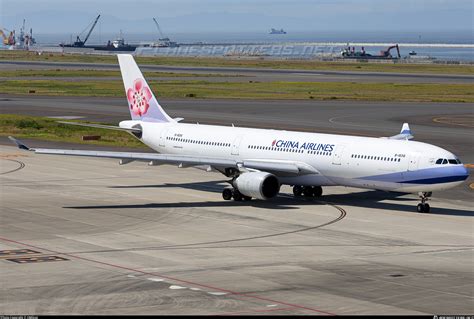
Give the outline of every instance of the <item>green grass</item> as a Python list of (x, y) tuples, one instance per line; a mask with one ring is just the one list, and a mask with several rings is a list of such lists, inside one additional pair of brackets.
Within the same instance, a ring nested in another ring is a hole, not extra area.
[[(27, 138), (75, 143), (127, 147), (144, 147), (144, 144), (125, 132), (68, 125), (57, 123), (58, 119), (52, 119), (44, 117), (39, 117), (5, 114), (0, 114), (0, 136), (13, 136), (20, 139)], [(82, 141), (82, 135), (101, 135), (101, 139), (97, 141)]]
[[(333, 62), (329, 62), (309, 60), (274, 60), (257, 58), (255, 59), (240, 59), (224, 57), (136, 57), (137, 64), (184, 66), (215, 67), (251, 67), (262, 68), (285, 69), (319, 70), (375, 72), (423, 73), (450, 74), (474, 74), (474, 65), (458, 65), (402, 63), (382, 63), (349, 61)], [(44, 53), (39, 55), (34, 52), (20, 51), (0, 51), (0, 60), (44, 61), (57, 62), (101, 63), (118, 64), (116, 56), (76, 54)]]
[[(121, 77), (120, 71), (98, 70), (92, 70), (84, 69), (80, 70), (62, 69), (57, 69), (51, 70), (0, 70), (0, 77), (54, 77), (107, 77)], [(153, 77), (238, 77), (239, 75), (208, 74), (181, 73), (164, 72), (142, 72), (146, 78)]]
[[(192, 94), (195, 98), (212, 99), (221, 99), (225, 98), (238, 99), (303, 99), (328, 100), (396, 101), (427, 102), (474, 102), (474, 86), (467, 84), (425, 84), (421, 83), (413, 84), (378, 83), (338, 82), (213, 82), (201, 80), (172, 80), (168, 81), (148, 81), (158, 100), (160, 97), (173, 98), (184, 98)], [(121, 96), (125, 97), (122, 81), (117, 80), (105, 81), (87, 81), (69, 82), (57, 80), (7, 80), (0, 82), (0, 93), (19, 94), (28, 94), (33, 91), (38, 95), (87, 96)]]

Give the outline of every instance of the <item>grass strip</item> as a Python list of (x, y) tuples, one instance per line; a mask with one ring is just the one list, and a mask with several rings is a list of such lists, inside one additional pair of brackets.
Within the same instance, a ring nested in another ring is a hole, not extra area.
[[(0, 136), (13, 136), (20, 139), (23, 138), (66, 142), (84, 144), (92, 144), (109, 146), (130, 147), (144, 147), (146, 146), (128, 133), (118, 131), (94, 128), (75, 126), (57, 123), (58, 119), (53, 119), (45, 117), (37, 117), (20, 115), (4, 114), (0, 114)], [(91, 141), (82, 141), (82, 135), (100, 135), (102, 139)], [(77, 119), (73, 122), (80, 122)]]
[[(407, 84), (391, 83), (326, 82), (212, 82), (201, 80), (171, 80), (167, 81), (148, 81), (156, 97), (175, 98), (230, 99), (299, 99), (332, 100), (383, 101), (418, 102), (474, 102), (474, 86), (467, 84), (446, 84), (424, 83)], [(0, 82), (0, 93), (17, 94), (29, 94), (63, 96), (93, 96), (97, 97), (116, 96), (125, 96), (122, 82), (118, 80), (104, 81), (83, 81), (73, 82), (50, 80), (6, 80)]]
[[(383, 63), (371, 61), (367, 62), (363, 62), (343, 60), (335, 62), (328, 62), (316, 60), (296, 60), (274, 59), (250, 58), (241, 59), (237, 58), (221, 57), (172, 57), (168, 56), (150, 57), (139, 57), (135, 58), (138, 64), (182, 66), (213, 67), (232, 67), (286, 69), (334, 71), (386, 72), (407, 73), (463, 74), (468, 75), (474, 74), (474, 65), (437, 64), (433, 63)], [(30, 51), (9, 51), (5, 50), (0, 52), (0, 60), (27, 61), (69, 62), (88, 63), (103, 63), (118, 64), (116, 56), (112, 55), (72, 54), (50, 53), (43, 53), (39, 56), (36, 52)]]

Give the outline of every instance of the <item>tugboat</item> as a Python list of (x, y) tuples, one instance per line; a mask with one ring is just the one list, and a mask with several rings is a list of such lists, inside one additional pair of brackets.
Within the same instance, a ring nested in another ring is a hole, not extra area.
[(94, 48), (94, 50), (109, 51), (135, 51), (138, 45), (134, 45), (126, 44), (123, 37), (122, 32), (121, 30), (120, 32), (120, 36), (115, 39), (115, 40), (111, 41), (109, 40), (106, 46), (90, 46)]
[(269, 34), (286, 34), (287, 32), (282, 29), (278, 30), (273, 28), (271, 28), (271, 32), (270, 30)]

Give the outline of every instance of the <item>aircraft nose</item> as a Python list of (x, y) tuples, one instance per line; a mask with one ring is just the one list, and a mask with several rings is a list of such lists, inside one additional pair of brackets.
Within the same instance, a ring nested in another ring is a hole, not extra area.
[(466, 180), (469, 176), (469, 172), (467, 168), (463, 165), (461, 165), (460, 168), (460, 174), (466, 176)]

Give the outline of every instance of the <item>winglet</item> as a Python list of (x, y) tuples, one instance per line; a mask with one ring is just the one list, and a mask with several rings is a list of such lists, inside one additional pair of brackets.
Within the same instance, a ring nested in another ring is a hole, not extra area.
[(9, 136), (7, 137), (19, 147), (17, 148), (19, 148), (23, 150), (30, 150), (30, 148), (25, 145), (25, 144), (11, 136)]
[(412, 135), (410, 128), (408, 123), (404, 123), (400, 132), (400, 134), (407, 134)]
[(383, 137), (385, 138), (397, 140), (409, 140), (414, 138), (408, 123), (404, 123), (401, 130), (399, 134), (389, 137)]

